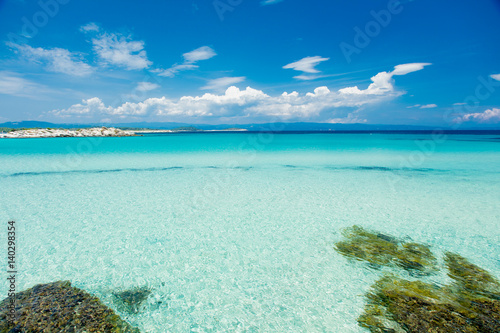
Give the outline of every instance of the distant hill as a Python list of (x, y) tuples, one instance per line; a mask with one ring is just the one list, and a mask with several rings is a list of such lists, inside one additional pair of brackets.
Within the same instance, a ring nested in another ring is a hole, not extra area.
[(172, 129), (172, 131), (179, 132), (196, 132), (201, 131), (203, 130), (193, 126), (181, 126), (183, 127), (179, 127)]
[[(47, 122), (33, 121), (22, 121), (18, 122), (8, 122), (0, 124), (0, 127), (8, 128), (12, 128), (16, 129), (21, 128), (52, 128), (56, 127), (61, 128), (68, 128), (61, 124), (55, 124)], [(88, 127), (86, 126), (80, 126), (83, 127)]]

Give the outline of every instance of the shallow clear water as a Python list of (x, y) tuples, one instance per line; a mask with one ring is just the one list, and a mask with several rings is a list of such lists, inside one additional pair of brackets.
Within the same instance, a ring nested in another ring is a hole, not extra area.
[[(0, 219), (5, 225), (0, 234), (5, 247), (7, 220), (17, 220), (18, 290), (57, 280), (71, 280), (73, 284), (94, 294), (143, 332), (207, 332), (242, 331), (251, 332), (364, 332), (355, 322), (364, 307), (364, 294), (373, 282), (390, 269), (374, 270), (360, 262), (350, 262), (333, 250), (342, 228), (356, 224), (428, 244), (439, 257), (445, 251), (457, 252), (500, 277), (500, 140), (495, 136), (449, 135), (438, 140), (430, 135), (387, 134), (283, 134), (222, 133), (218, 134), (183, 134), (122, 138), (0, 139)], [(147, 285), (154, 290), (139, 314), (127, 314), (120, 309), (112, 295), (113, 291)], [(427, 279), (439, 282), (448, 281), (444, 272)], [(6, 297), (8, 284), (1, 284), (1, 296)]]

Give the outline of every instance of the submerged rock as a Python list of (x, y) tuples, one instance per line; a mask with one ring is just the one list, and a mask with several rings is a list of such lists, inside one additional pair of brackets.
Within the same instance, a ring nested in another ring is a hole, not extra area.
[[(368, 302), (363, 313), (358, 320), (359, 324), (373, 332), (379, 333), (386, 332), (437, 332), (500, 332), (500, 300), (491, 291), (496, 281), (488, 272), (470, 263), (463, 257), (453, 254), (447, 254), (446, 260), (450, 271), (449, 275), (458, 282), (449, 286), (439, 286), (419, 281), (409, 281), (393, 276), (385, 276), (374, 284), (371, 291), (367, 295)], [(463, 269), (459, 269), (458, 265), (463, 265)]]
[(447, 275), (456, 281), (456, 287), (464, 292), (477, 294), (500, 300), (500, 285), (497, 279), (485, 270), (471, 263), (465, 258), (457, 254), (447, 252), (445, 255), (445, 262), (449, 271)]
[(416, 270), (424, 272), (426, 271), (430, 272), (431, 271), (438, 270), (436, 266), (437, 262), (436, 257), (432, 253), (427, 245), (416, 243), (403, 243), (396, 254), (396, 265), (397, 265), (407, 270)]
[(0, 333), (27, 332), (90, 332), (137, 333), (141, 332), (124, 321), (110, 309), (101, 303), (99, 299), (80, 289), (71, 286), (70, 281), (58, 281), (53, 283), (37, 285), (27, 290), (15, 294), (15, 314), (14, 321), (8, 320), (10, 299), (4, 299), (0, 304)]
[[(448, 285), (436, 285), (419, 281), (410, 281), (391, 275), (386, 276), (377, 281), (366, 295), (368, 301), (363, 313), (358, 319), (359, 324), (374, 333), (431, 332), (435, 333), (468, 332), (500, 332), (500, 285), (497, 279), (485, 270), (471, 263), (460, 255), (447, 252), (444, 259), (448, 270), (448, 276), (455, 281)], [(400, 241), (392, 236), (368, 231), (358, 226), (344, 229), (343, 236), (347, 239), (336, 243), (336, 250), (345, 256), (359, 260), (366, 261), (375, 266), (398, 266), (413, 273), (424, 274), (437, 270), (437, 261), (428, 246), (417, 243)]]
[(366, 261), (373, 265), (380, 266), (386, 266), (395, 265), (416, 274), (429, 274), (436, 270), (437, 260), (430, 250), (428, 246), (412, 242), (410, 243), (403, 242), (392, 236), (368, 231), (358, 226), (353, 226), (344, 230), (342, 234), (348, 240), (336, 242), (336, 250), (343, 255), (348, 257)]
[(120, 302), (121, 307), (127, 312), (131, 313), (135, 313), (139, 312), (140, 307), (142, 303), (146, 300), (151, 293), (150, 289), (146, 287), (136, 288), (128, 290), (112, 293)]

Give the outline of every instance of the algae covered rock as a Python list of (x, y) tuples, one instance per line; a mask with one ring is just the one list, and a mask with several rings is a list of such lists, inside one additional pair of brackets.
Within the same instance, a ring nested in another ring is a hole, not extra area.
[(99, 299), (80, 289), (71, 286), (70, 281), (58, 281), (53, 283), (37, 285), (27, 290), (15, 294), (15, 314), (13, 322), (8, 318), (10, 299), (4, 299), (0, 304), (0, 333), (27, 332), (90, 332), (137, 333), (141, 332), (124, 321), (110, 309), (101, 303)]
[(368, 231), (361, 227), (357, 226), (353, 226), (343, 230), (342, 234), (347, 240), (336, 242), (336, 250), (343, 255), (354, 259), (366, 261), (375, 266), (397, 266), (416, 274), (429, 274), (438, 269), (436, 266), (437, 261), (427, 245), (410, 242), (403, 242), (392, 236), (380, 233)]
[(430, 271), (436, 270), (437, 261), (435, 257), (428, 246), (423, 244), (415, 243), (403, 243), (396, 254), (396, 264), (401, 267), (407, 270)]
[(140, 307), (142, 303), (146, 300), (151, 293), (150, 289), (146, 287), (140, 288), (135, 288), (128, 290), (112, 293), (119, 302), (122, 309), (127, 312), (131, 313), (135, 313), (139, 312)]
[[(409, 281), (393, 275), (387, 275), (377, 281), (366, 295), (367, 301), (364, 311), (358, 319), (359, 325), (375, 333), (415, 333), (426, 332), (439, 333), (464, 332), (479, 333), (500, 332), (500, 283), (490, 273), (457, 254), (447, 252), (445, 256), (445, 263), (448, 269), (448, 276), (455, 281), (449, 285), (437, 285), (420, 281)], [(394, 266), (402, 268), (415, 275), (429, 274), (437, 269), (437, 261), (429, 247), (423, 244), (402, 241), (389, 235), (368, 231), (358, 226), (354, 226), (343, 230), (344, 240), (336, 243), (336, 250), (343, 255), (353, 259), (366, 261), (373, 266)]]
[(337, 242), (336, 247), (338, 252), (346, 256), (368, 261), (373, 264), (380, 265), (387, 265), (391, 263), (398, 248), (397, 242), (389, 241), (386, 235), (371, 233), (358, 226), (354, 226), (343, 230), (342, 234), (348, 240)]
[(448, 276), (455, 280), (459, 288), (463, 289), (464, 292), (473, 293), (493, 298), (500, 299), (500, 285), (497, 279), (485, 270), (471, 263), (465, 258), (457, 254), (447, 252), (445, 255), (445, 262), (449, 271)]
[[(500, 332), (500, 300), (493, 298), (487, 297), (481, 289), (476, 290), (466, 289), (465, 284), (455, 284), (451, 286), (439, 286), (419, 281), (409, 281), (393, 276), (385, 276), (374, 284), (371, 291), (366, 295), (368, 301), (363, 314), (358, 319), (359, 324), (374, 333), (391, 332), (444, 332)], [(480, 272), (480, 276), (487, 276), (488, 280), (493, 277), (483, 269), (471, 264), (459, 255), (464, 264), (472, 265), (474, 271)]]

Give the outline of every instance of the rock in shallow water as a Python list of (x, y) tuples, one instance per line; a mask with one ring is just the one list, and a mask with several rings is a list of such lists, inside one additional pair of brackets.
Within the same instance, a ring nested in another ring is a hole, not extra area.
[(445, 255), (445, 262), (448, 269), (448, 276), (456, 281), (455, 287), (465, 292), (479, 294), (489, 298), (500, 300), (500, 284), (497, 279), (485, 270), (471, 263), (465, 258), (457, 254), (447, 252)]
[(347, 239), (336, 243), (336, 250), (343, 255), (348, 257), (366, 261), (373, 265), (384, 266), (398, 266), (416, 275), (423, 275), (432, 273), (437, 270), (437, 260), (428, 247), (424, 244), (403, 242), (389, 235), (368, 231), (358, 226), (354, 226), (343, 230), (343, 236)]
[(131, 313), (135, 313), (139, 312), (141, 304), (146, 300), (151, 293), (150, 289), (146, 287), (136, 288), (128, 290), (118, 292), (114, 292), (113, 295), (119, 300), (120, 304), (124, 311)]
[[(374, 333), (419, 333), (423, 332), (442, 333), (457, 333), (462, 332), (481, 333), (500, 333), (500, 285), (496, 278), (485, 270), (471, 263), (465, 258), (457, 254), (446, 252), (444, 261), (448, 270), (448, 276), (455, 281), (448, 285), (437, 285), (419, 281), (409, 281), (393, 275), (386, 275), (375, 283), (367, 294), (367, 304), (362, 315), (358, 319), (359, 324)], [(358, 226), (354, 226), (344, 230), (343, 234), (346, 240), (336, 243), (336, 250), (344, 256), (369, 262), (373, 266), (393, 266), (402, 268), (415, 275), (429, 274), (437, 269), (437, 261), (427, 245), (410, 242), (404, 242), (388, 235), (368, 231)]]
[(500, 299), (498, 282), (489, 273), (456, 254), (447, 253), (445, 258), (449, 271), (449, 276), (454, 279), (455, 283), (445, 286), (439, 286), (419, 281), (409, 281), (393, 276), (385, 276), (374, 284), (371, 291), (367, 295), (368, 303), (363, 314), (358, 319), (361, 326), (367, 328), (373, 333), (394, 332), (408, 332), (412, 333), (429, 332), (443, 333), (462, 332), (486, 332), (496, 333), (500, 332)]
[(0, 333), (29, 332), (97, 332), (102, 333), (106, 332), (121, 333), (141, 333), (138, 329), (133, 327), (124, 321), (110, 309), (101, 303), (99, 299), (80, 289), (71, 286), (70, 281), (59, 281), (51, 283), (37, 285), (27, 290), (17, 293), (15, 297), (15, 318), (13, 323), (8, 318), (10, 298), (4, 299), (0, 304)]

